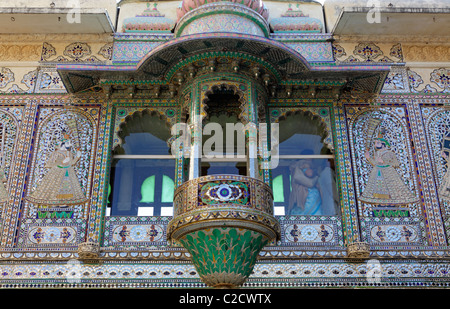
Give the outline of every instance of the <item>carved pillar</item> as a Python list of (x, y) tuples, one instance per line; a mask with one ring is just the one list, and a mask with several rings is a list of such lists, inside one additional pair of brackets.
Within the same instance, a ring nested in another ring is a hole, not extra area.
[(197, 92), (194, 89), (193, 91), (190, 109), (190, 116), (188, 129), (190, 130), (191, 137), (191, 141), (190, 148), (189, 179), (193, 179), (199, 177), (201, 169), (202, 143), (202, 122), (204, 115), (202, 115), (202, 103), (198, 98)]
[(257, 125), (253, 122), (251, 122), (246, 125), (247, 148), (248, 154), (247, 158), (247, 162), (248, 168), (247, 166), (248, 173), (247, 175), (254, 178), (258, 178), (259, 173), (258, 158), (258, 130)]

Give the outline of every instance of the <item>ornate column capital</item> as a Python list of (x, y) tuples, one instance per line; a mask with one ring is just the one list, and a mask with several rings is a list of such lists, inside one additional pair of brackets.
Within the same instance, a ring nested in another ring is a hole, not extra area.
[(354, 242), (347, 245), (347, 257), (351, 259), (368, 259), (370, 256), (370, 248), (368, 243), (364, 242)]

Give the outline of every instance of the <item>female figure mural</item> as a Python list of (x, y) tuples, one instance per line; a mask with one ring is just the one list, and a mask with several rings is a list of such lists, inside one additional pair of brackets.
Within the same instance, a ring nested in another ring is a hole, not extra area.
[(299, 160), (290, 166), (292, 186), (292, 190), (289, 199), (289, 203), (288, 214), (293, 215), (321, 215), (321, 207), (322, 203), (321, 196), (318, 186), (318, 181), (319, 177), (313, 168), (311, 160), (307, 159), (303, 160)]
[(31, 202), (40, 204), (64, 206), (83, 203), (87, 201), (79, 182), (74, 168), (81, 156), (81, 152), (77, 149), (75, 157), (72, 151), (72, 143), (69, 135), (63, 133), (63, 137), (60, 141), (57, 149), (51, 154), (49, 159), (46, 164), (46, 168), (50, 169), (36, 189), (27, 199)]
[(379, 134), (374, 143), (374, 156), (370, 157), (369, 151), (365, 151), (365, 157), (373, 167), (370, 173), (368, 181), (364, 191), (359, 200), (365, 203), (381, 205), (398, 205), (418, 202), (418, 198), (411, 192), (395, 169), (400, 165), (395, 153), (389, 149), (390, 143)]

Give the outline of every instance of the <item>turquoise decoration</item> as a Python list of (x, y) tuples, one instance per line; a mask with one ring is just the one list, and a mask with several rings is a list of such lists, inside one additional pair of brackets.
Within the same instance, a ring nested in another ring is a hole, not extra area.
[(192, 261), (198, 272), (203, 282), (210, 286), (218, 288), (235, 287), (242, 285), (246, 279), (251, 273), (256, 261), (257, 256), (260, 251), (268, 242), (268, 238), (261, 234), (247, 229), (231, 228), (213, 228), (196, 231), (185, 235), (180, 239), (180, 243), (187, 249), (192, 256)]
[(249, 189), (245, 183), (237, 182), (226, 183), (220, 182), (214, 182), (203, 185), (200, 191), (200, 197), (201, 203), (206, 204), (211, 204), (223, 202), (227, 202), (235, 204), (244, 205), (248, 205), (249, 199)]
[(269, 242), (278, 239), (280, 234), (279, 222), (273, 217), (272, 210), (273, 199), (271, 188), (262, 181), (250, 177), (234, 175), (212, 175), (196, 178), (185, 182), (175, 191), (174, 202), (174, 218), (168, 223), (167, 234), (168, 240), (179, 243), (191, 254), (191, 260), (204, 283), (211, 287), (222, 288), (234, 288), (242, 285), (251, 273), (259, 253)]

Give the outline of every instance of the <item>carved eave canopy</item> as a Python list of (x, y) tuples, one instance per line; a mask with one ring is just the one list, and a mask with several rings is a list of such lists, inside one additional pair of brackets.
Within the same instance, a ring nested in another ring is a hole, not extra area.
[(370, 96), (379, 93), (390, 68), (387, 64), (342, 64), (332, 63), (310, 64), (298, 53), (281, 42), (258, 36), (227, 33), (209, 33), (181, 37), (167, 42), (155, 48), (135, 65), (111, 64), (58, 64), (57, 68), (68, 92), (75, 93), (90, 91), (100, 91), (108, 95), (119, 95), (134, 96), (140, 93), (159, 96), (164, 92), (175, 96), (178, 88), (191, 79), (202, 74), (221, 73), (231, 72), (259, 80), (273, 96), (277, 93), (289, 93), (289, 89), (303, 87), (310, 94), (322, 88), (337, 96), (347, 93), (364, 93)]

